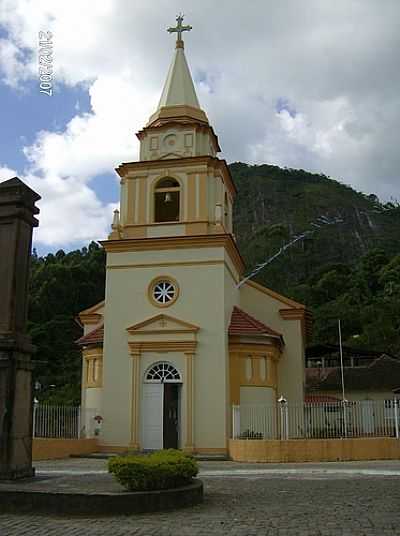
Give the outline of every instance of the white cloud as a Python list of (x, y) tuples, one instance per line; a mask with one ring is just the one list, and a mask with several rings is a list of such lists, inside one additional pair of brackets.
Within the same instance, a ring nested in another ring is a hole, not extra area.
[[(78, 113), (61, 132), (45, 131), (38, 133), (34, 144), (24, 149), (30, 165), (25, 175), (43, 197), (39, 240), (49, 245), (105, 236), (113, 206), (103, 206), (91, 188), (91, 181), (98, 175), (110, 171), (121, 162), (137, 158), (137, 144), (134, 133), (143, 126), (156, 105), (173, 50), (172, 38), (165, 33), (165, 27), (173, 22), (173, 14), (183, 8), (195, 30), (185, 37), (188, 58), (195, 78), (199, 78), (198, 96), (218, 134), (227, 159), (300, 167), (338, 177), (360, 190), (375, 192), (384, 197), (400, 197), (398, 148), (400, 113), (400, 72), (397, 67), (397, 51), (400, 45), (397, 24), (400, 8), (397, 0), (375, 1), (338, 0), (334, 3), (309, 0), (300, 10), (297, 0), (268, 1), (255, 0), (244, 9), (240, 0), (202, 1), (155, 0), (152, 4), (122, 0), (69, 0), (2, 0), (0, 20), (10, 35), (2, 44), (0, 58), (3, 75), (9, 84), (22, 86), (27, 77), (36, 76), (37, 35), (39, 30), (52, 30), (53, 36), (55, 79), (68, 85), (83, 84), (88, 88), (92, 110), (87, 114)], [(276, 110), (276, 102), (284, 97), (291, 104), (291, 110)]]
[(105, 206), (97, 199), (95, 194), (80, 178), (69, 176), (62, 179), (55, 175), (49, 174), (44, 178), (28, 174), (22, 178), (31, 188), (40, 193), (43, 199), (39, 202), (40, 212), (40, 225), (35, 234), (35, 238), (38, 242), (51, 247), (63, 244), (76, 244), (93, 240), (104, 239), (108, 233), (113, 210), (118, 207), (111, 203)]
[(11, 41), (4, 39), (0, 39), (0, 64), (3, 74), (2, 81), (17, 90), (19, 81), (28, 79), (28, 74), (24, 68), (22, 61), (23, 56), (19, 48)]
[(1, 166), (0, 164), (0, 182), (14, 178), (17, 174), (17, 172), (15, 170), (11, 169), (6, 166)]

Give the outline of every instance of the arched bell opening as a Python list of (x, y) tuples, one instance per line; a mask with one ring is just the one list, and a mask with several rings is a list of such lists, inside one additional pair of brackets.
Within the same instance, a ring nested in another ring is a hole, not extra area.
[(180, 186), (177, 180), (170, 177), (160, 179), (157, 183), (154, 192), (154, 222), (157, 223), (176, 222), (180, 220)]

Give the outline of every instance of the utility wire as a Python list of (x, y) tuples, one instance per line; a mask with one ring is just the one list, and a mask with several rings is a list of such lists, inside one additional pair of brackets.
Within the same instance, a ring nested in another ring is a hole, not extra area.
[(333, 225), (343, 223), (344, 220), (340, 217), (336, 217), (331, 219), (326, 216), (322, 215), (317, 218), (315, 222), (311, 222), (310, 225), (313, 229), (309, 229), (298, 235), (296, 235), (288, 242), (281, 247), (277, 253), (270, 257), (264, 262), (256, 266), (254, 270), (237, 284), (237, 288), (239, 288), (247, 281), (252, 278), (277, 258), (289, 248), (299, 241), (303, 240), (307, 237), (312, 235), (319, 230), (329, 225)]

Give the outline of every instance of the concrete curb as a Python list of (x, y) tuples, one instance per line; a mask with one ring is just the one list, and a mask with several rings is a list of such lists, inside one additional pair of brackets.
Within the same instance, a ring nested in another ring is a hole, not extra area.
[(0, 490), (0, 513), (38, 513), (47, 514), (101, 516), (135, 514), (177, 509), (195, 505), (203, 501), (203, 484), (201, 480), (195, 479), (193, 483), (187, 486), (173, 489), (143, 492), (97, 493), (70, 493), (46, 491), (17, 490), (4, 488)]

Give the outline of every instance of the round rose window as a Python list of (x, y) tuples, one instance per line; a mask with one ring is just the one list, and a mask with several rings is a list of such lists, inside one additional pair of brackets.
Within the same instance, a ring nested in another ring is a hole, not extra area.
[(166, 280), (162, 280), (155, 284), (153, 291), (154, 300), (163, 305), (173, 301), (176, 293), (176, 289), (172, 283)]
[(177, 300), (179, 293), (179, 288), (178, 284), (172, 277), (168, 276), (159, 276), (153, 280), (150, 284), (148, 292), (149, 297), (153, 304), (159, 307), (167, 307), (173, 304)]

